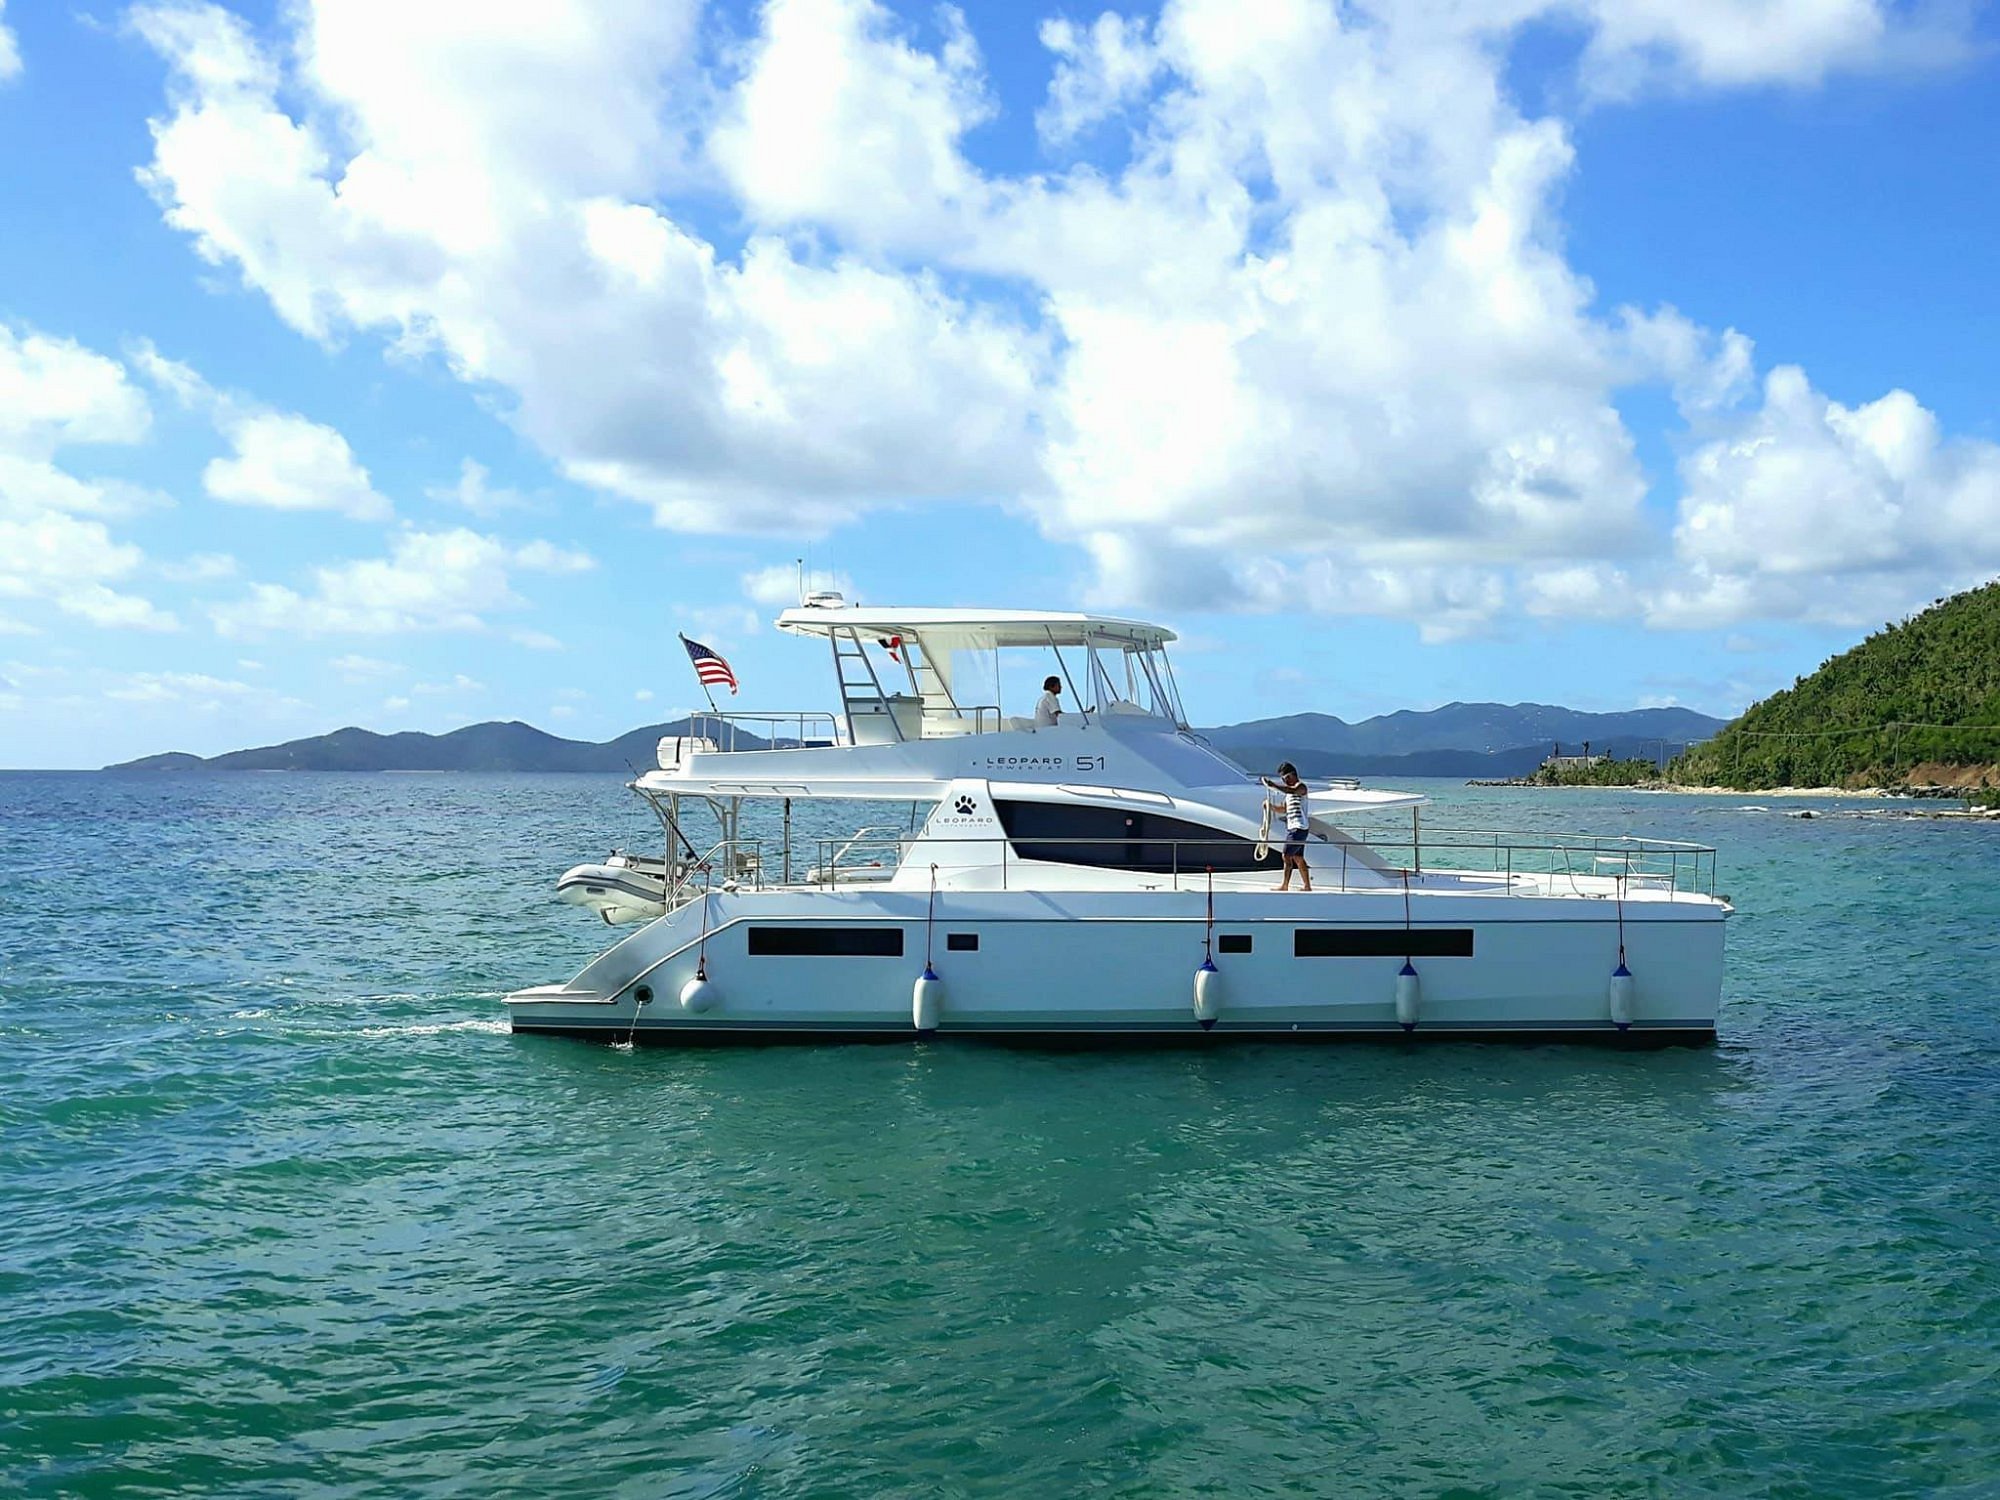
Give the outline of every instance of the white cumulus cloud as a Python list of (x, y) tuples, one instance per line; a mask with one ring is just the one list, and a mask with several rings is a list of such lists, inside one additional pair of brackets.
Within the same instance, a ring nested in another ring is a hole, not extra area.
[[(770, 0), (716, 68), (703, 60), (693, 0), (570, 8), (300, 0), (269, 35), (207, 3), (142, 5), (133, 24), (169, 63), (170, 87), (144, 178), (169, 222), (311, 338), (369, 331), (503, 397), (512, 422), (570, 479), (647, 506), (661, 524), (689, 531), (810, 534), (884, 505), (1001, 501), (1088, 560), (1103, 602), (1407, 615), (1436, 639), (1471, 633), (1505, 612), (1610, 614), (1628, 585), (1727, 610), (1794, 607), (1741, 564), (1764, 523), (1753, 483), (1725, 453), (1689, 467), (1679, 532), (1660, 526), (1620, 397), (1635, 384), (1670, 388), (1701, 445), (1736, 421), (1756, 379), (1747, 335), (1700, 328), (1671, 309), (1605, 309), (1567, 254), (1560, 205), (1576, 165), (1566, 120), (1527, 109), (1508, 91), (1511, 52), (1536, 25), (1582, 31), (1575, 92), (1603, 101), (1649, 89), (1805, 86), (1834, 72), (1941, 59), (1964, 47), (1964, 23), (1871, 0), (1496, 0), (1449, 6), (1168, 0), (1156, 18), (1050, 19), (1040, 32), (1054, 67), (1037, 123), (1049, 151), (1070, 151), (1115, 117), (1127, 138), (1112, 158), (1010, 176), (975, 166), (967, 144), (998, 109), (972, 29), (952, 7), (906, 23), (874, 0)], [(478, 617), (447, 602), (422, 611), (358, 606), (334, 572), (296, 599), (320, 621)], [(721, 189), (747, 232), (728, 250), (703, 237), (676, 203)], [(1881, 520), (1826, 528), (1815, 567), (1847, 567), (1881, 544)], [(490, 507), (485, 472), (468, 462), (451, 499)], [(1949, 482), (1934, 478), (1885, 492), (1896, 507)]]
[(459, 476), (454, 484), (429, 487), (425, 493), (432, 500), (459, 506), (481, 518), (489, 518), (502, 512), (524, 509), (527, 503), (519, 493), (511, 489), (490, 484), (490, 471), (477, 461), (468, 457), (462, 460)]
[[(756, 235), (732, 262), (644, 201), (679, 180), (680, 112), (706, 89), (687, 72), (693, 7), (645, 0), (573, 10), (465, 5), (414, 6), (381, 2), (302, 9), (297, 65), (289, 74), (240, 19), (209, 5), (144, 6), (133, 24), (173, 65), (173, 109), (154, 124), (155, 155), (144, 176), (168, 216), (212, 263), (233, 265), (292, 325), (317, 338), (351, 327), (382, 329), (405, 350), (436, 349), (461, 376), (511, 390), (517, 423), (573, 479), (651, 506), (664, 523), (698, 530), (820, 530), (875, 502), (1017, 488), (1033, 474), (1027, 420), (1034, 341), (950, 295), (927, 273), (900, 274), (849, 256), (802, 256), (782, 239)], [(296, 117), (279, 102), (283, 85), (313, 106)]]
[(413, 685), (410, 690), (413, 695), (428, 696), (460, 696), (485, 692), (485, 685), (463, 673), (455, 675), (448, 681), (434, 683), (420, 682)]
[(519, 545), (461, 528), (432, 532), (409, 530), (393, 539), (389, 556), (316, 567), (305, 590), (278, 584), (255, 584), (246, 596), (211, 607), (209, 614), (218, 631), (227, 636), (251, 636), (265, 633), (386, 635), (410, 631), (486, 629), (488, 614), (521, 607), (525, 602), (512, 586), (518, 572), (576, 573), (594, 565), (588, 555), (540, 541)]
[(1064, 144), (1147, 93), (1163, 63), (1148, 37), (1146, 23), (1106, 11), (1087, 27), (1063, 17), (1044, 20), (1039, 34), (1042, 45), (1058, 59), (1046, 104), (1036, 117), (1038, 130), (1046, 142)]
[(0, 325), (0, 598), (36, 600), (101, 627), (171, 630), (178, 626), (174, 615), (117, 586), (141, 570), (146, 558), (137, 546), (117, 539), (105, 522), (148, 502), (146, 497), (122, 482), (91, 479), (56, 461), (64, 451), (90, 445), (138, 443), (149, 433), (151, 413), (144, 396), (117, 361), (68, 340)]
[(844, 571), (812, 570), (803, 573), (797, 564), (774, 564), (742, 574), (740, 582), (744, 596), (755, 605), (776, 610), (796, 607), (800, 601), (801, 580), (806, 592), (827, 591), (839, 592), (851, 602), (857, 597), (852, 577)]
[(1899, 612), (1943, 589), (1970, 585), (2000, 570), (2000, 443), (1945, 436), (1935, 415), (1902, 389), (1852, 408), (1817, 391), (1797, 366), (1779, 366), (1763, 382), (1761, 403), (1736, 415), (1682, 462), (1683, 494), (1673, 541), (1687, 575), (1659, 603), (1655, 618), (1666, 624), (1704, 623), (1769, 614), (1851, 623)]
[(328, 663), (329, 667), (349, 681), (360, 681), (396, 675), (403, 670), (398, 664), (380, 659), (351, 653), (332, 658)]
[(119, 701), (145, 703), (168, 702), (192, 702), (212, 707), (225, 700), (260, 694), (261, 690), (237, 680), (217, 678), (207, 674), (171, 671), (127, 673), (106, 687), (105, 696)]
[(861, 242), (897, 242), (935, 234), (954, 205), (983, 196), (986, 186), (960, 153), (959, 137), (987, 116), (978, 49), (957, 10), (944, 9), (950, 35), (938, 52), (927, 51), (900, 38), (891, 14), (874, 0), (769, 0), (747, 67), (709, 140), (709, 150), (743, 202), (767, 224), (811, 221), (835, 226)]
[(383, 520), (391, 514), (390, 503), (374, 490), (369, 474), (358, 461), (344, 436), (333, 428), (299, 414), (276, 411), (248, 397), (215, 389), (191, 366), (165, 357), (149, 343), (140, 343), (133, 354), (134, 366), (186, 408), (204, 413), (230, 445), (230, 452), (209, 462), (202, 474), (203, 489), (211, 498), (227, 503), (290, 511), (332, 511), (360, 520)]
[(1963, 16), (1948, 9), (1903, 8), (1881, 0), (1584, 0), (1579, 8), (1593, 27), (1584, 62), (1585, 81), (1599, 94), (1621, 97), (1661, 82), (1718, 86), (1815, 84), (1834, 72), (1867, 72), (1944, 62), (1966, 54)]
[(262, 412), (224, 419), (223, 427), (233, 452), (210, 462), (203, 472), (203, 487), (212, 498), (229, 503), (295, 511), (332, 510), (359, 520), (380, 520), (390, 515), (390, 503), (374, 490), (367, 470), (358, 463), (344, 437), (334, 429), (293, 414)]
[(58, 447), (87, 443), (126, 444), (144, 439), (150, 427), (150, 410), (143, 393), (132, 384), (120, 363), (69, 340), (0, 326), (0, 438), (14, 451), (45, 455)]
[(5, 0), (0, 0), (0, 85), (21, 75), (23, 64), (15, 35), (4, 21)]
[(233, 577), (238, 569), (237, 559), (227, 553), (200, 553), (175, 561), (159, 563), (157, 570), (161, 576), (173, 582), (190, 583), (205, 583)]

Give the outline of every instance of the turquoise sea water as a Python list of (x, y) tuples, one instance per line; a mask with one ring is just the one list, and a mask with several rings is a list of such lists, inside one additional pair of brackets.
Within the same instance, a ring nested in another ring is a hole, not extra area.
[(550, 896), (555, 873), (618, 842), (650, 847), (647, 818), (610, 777), (138, 777), (0, 774), (0, 1494), (87, 1496), (1537, 1494), (2000, 1495), (2000, 827), (1783, 816), (1811, 803), (1433, 787), (1439, 824), (1636, 832), (1718, 843), (1734, 917), (1720, 1046), (1642, 1054), (1462, 1044), (1063, 1055), (947, 1045), (681, 1053), (507, 1036), (497, 994), (572, 972), (608, 932)]

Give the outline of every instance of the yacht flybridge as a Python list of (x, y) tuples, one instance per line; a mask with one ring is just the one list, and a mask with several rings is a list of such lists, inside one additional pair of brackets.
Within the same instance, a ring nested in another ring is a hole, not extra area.
[[(663, 855), (619, 855), (564, 875), (561, 896), (633, 930), (568, 981), (507, 996), (514, 1030), (663, 1043), (946, 1037), (1088, 1042), (1369, 1037), (1532, 1037), (1655, 1043), (1712, 1040), (1720, 992), (1726, 900), (1716, 897), (1713, 849), (1638, 839), (1425, 831), (1421, 795), (1315, 782), (1308, 801), (1313, 890), (1277, 891), (1281, 863), (1264, 785), (1190, 729), (1166, 652), (1172, 630), (1077, 612), (856, 607), (830, 595), (783, 612), (777, 628), (829, 649), (839, 692), (838, 712), (714, 713), (659, 744), (658, 765), (630, 784), (660, 819)], [(1056, 676), (1064, 711), (1053, 725), (1018, 710)], [(853, 803), (876, 804), (861, 828), (825, 837), (828, 814)], [(908, 815), (885, 826), (881, 804), (902, 804)]]

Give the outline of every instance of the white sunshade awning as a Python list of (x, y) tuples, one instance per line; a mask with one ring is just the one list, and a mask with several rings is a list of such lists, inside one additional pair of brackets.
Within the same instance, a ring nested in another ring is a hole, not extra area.
[(1310, 812), (1321, 814), (1337, 809), (1370, 811), (1425, 806), (1431, 802), (1429, 795), (1382, 789), (1350, 788), (1308, 790), (1307, 802)]
[(1113, 640), (1145, 648), (1157, 647), (1177, 638), (1171, 629), (1149, 623), (1073, 612), (856, 606), (826, 607), (804, 606), (785, 610), (776, 621), (778, 629), (794, 634), (825, 637), (836, 630), (852, 630), (873, 636), (902, 635), (948, 641), (953, 648), (1080, 647), (1091, 641)]

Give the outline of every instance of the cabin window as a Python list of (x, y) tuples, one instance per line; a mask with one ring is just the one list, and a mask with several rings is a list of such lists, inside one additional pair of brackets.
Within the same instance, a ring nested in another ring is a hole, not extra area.
[(901, 957), (904, 950), (904, 933), (900, 927), (857, 927), (829, 923), (795, 927), (753, 925), (748, 928), (748, 953), (752, 956), (860, 956)]
[(1276, 855), (1261, 863), (1255, 859), (1255, 841), (1143, 808), (996, 800), (995, 810), (1016, 854), (1022, 858), (1150, 873), (1200, 874), (1206, 867), (1220, 871), (1277, 870)]
[(1471, 957), (1475, 948), (1473, 929), (1426, 928), (1422, 929), (1384, 928), (1380, 929), (1302, 929), (1295, 931), (1295, 957)]
[(947, 951), (978, 951), (980, 944), (978, 933), (947, 933)]
[(1248, 953), (1252, 951), (1252, 936), (1248, 934), (1219, 934), (1216, 939), (1217, 952), (1226, 953)]

